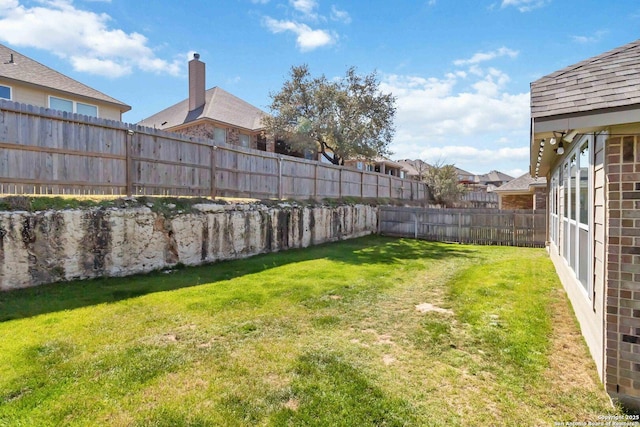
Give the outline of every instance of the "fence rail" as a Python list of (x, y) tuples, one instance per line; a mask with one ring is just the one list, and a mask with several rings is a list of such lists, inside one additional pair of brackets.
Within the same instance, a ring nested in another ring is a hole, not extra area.
[(369, 172), (224, 144), (215, 144), (210, 140), (189, 137), (135, 125), (49, 110), (33, 106), (0, 100), (0, 194), (81, 194), (217, 196), (285, 199), (362, 198), (384, 198), (410, 200), (425, 200), (428, 195), (426, 184), (420, 182)]
[(396, 207), (381, 207), (379, 211), (380, 234), (418, 238), (429, 240), (455, 242), (485, 245), (500, 245), (534, 247), (544, 247), (546, 240), (546, 214), (544, 210), (512, 210), (450, 209), (431, 209)]

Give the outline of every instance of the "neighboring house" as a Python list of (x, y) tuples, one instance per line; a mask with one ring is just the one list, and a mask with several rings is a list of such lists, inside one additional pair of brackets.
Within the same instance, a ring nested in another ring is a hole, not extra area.
[(379, 157), (371, 160), (361, 159), (351, 159), (343, 161), (345, 166), (364, 171), (376, 172), (401, 178), (405, 178), (405, 177), (402, 165), (398, 163), (382, 157)]
[(533, 178), (528, 172), (521, 176), (510, 181), (493, 190), (499, 196), (499, 209), (546, 209), (546, 199), (547, 197), (546, 190), (547, 185), (545, 177)]
[(498, 171), (494, 170), (486, 174), (478, 175), (474, 176), (474, 186), (480, 189), (484, 189), (487, 191), (492, 191), (501, 186), (509, 182), (515, 178)]
[(466, 187), (473, 186), (476, 182), (476, 175), (474, 174), (456, 167), (456, 169), (458, 176), (458, 182)]
[(140, 125), (197, 137), (207, 138), (213, 140), (217, 143), (226, 143), (266, 151), (275, 152), (275, 145), (272, 140), (266, 140), (262, 118), (267, 114), (250, 104), (218, 87), (205, 90), (205, 63), (199, 60), (197, 52), (189, 63), (189, 94), (188, 98), (138, 123)]
[(3, 45), (0, 45), (0, 98), (31, 105), (107, 119), (111, 120), (122, 121), (122, 114), (129, 111), (131, 107), (115, 99), (58, 72), (27, 57)]
[(431, 166), (427, 163), (423, 161), (418, 159), (415, 160), (407, 159), (395, 161), (400, 164), (406, 178), (411, 179), (417, 180), (421, 181), (428, 170)]
[(545, 76), (531, 84), (531, 175), (546, 177), (549, 184), (548, 212), (549, 253), (571, 302), (601, 379), (611, 397), (636, 410), (640, 408), (640, 40), (639, 40)]

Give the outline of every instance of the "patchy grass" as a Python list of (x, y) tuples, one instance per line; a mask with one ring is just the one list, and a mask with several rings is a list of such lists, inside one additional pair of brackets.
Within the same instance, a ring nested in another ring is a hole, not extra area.
[[(95, 425), (123, 426), (384, 425), (547, 425), (557, 421), (597, 421), (597, 415), (620, 413), (609, 404), (546, 253), (539, 249), (454, 245), (377, 237), (366, 238), (205, 266), (133, 277), (60, 284), (0, 294), (0, 426)], [(416, 310), (426, 302), (434, 309)]]

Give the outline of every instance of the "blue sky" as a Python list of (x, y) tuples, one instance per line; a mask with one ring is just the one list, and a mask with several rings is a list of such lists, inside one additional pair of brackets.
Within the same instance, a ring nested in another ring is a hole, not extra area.
[(314, 0), (131, 1), (127, 0), (0, 0), (0, 42), (34, 59), (133, 106), (123, 120), (134, 123), (187, 97), (187, 61), (195, 51), (207, 65), (207, 88), (218, 86), (268, 112), (269, 93), (279, 91), (292, 65), (308, 64), (313, 75), (342, 76), (351, 65), (363, 73), (377, 72), (384, 91), (393, 93), (397, 98), (396, 134), (391, 147), (394, 159), (414, 158), (451, 163), (471, 172), (484, 173), (495, 169), (517, 176), (528, 169), (529, 119), (529, 83), (546, 74), (640, 38), (640, 2), (634, 0), (370, 0), (366, 1)]

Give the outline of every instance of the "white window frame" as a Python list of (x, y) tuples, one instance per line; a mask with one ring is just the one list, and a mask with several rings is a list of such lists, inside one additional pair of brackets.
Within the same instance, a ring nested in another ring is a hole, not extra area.
[(550, 235), (551, 241), (558, 249), (559, 243), (558, 237), (559, 229), (559, 194), (560, 190), (559, 181), (560, 169), (556, 169), (552, 176), (549, 195), (550, 219), (551, 230)]
[[(213, 139), (215, 143), (226, 143), (227, 141), (227, 130), (226, 128), (216, 127), (218, 126), (214, 127), (213, 135)], [(220, 134), (223, 134), (223, 140), (219, 140), (218, 136), (222, 135)], [(216, 134), (217, 132), (218, 134), (217, 136)]]
[[(593, 184), (593, 174), (594, 152), (595, 145), (593, 135), (585, 135), (577, 140), (573, 145), (565, 158), (559, 165), (553, 176), (559, 175), (561, 167), (566, 173), (562, 183), (558, 182), (558, 191), (563, 191), (564, 196), (562, 206), (558, 206), (558, 214), (563, 225), (562, 236), (558, 235), (561, 242), (561, 252), (566, 265), (573, 273), (578, 285), (588, 299), (593, 300), (593, 243), (594, 235), (593, 214), (594, 197)], [(586, 203), (588, 207), (587, 216), (588, 224), (581, 223), (580, 218), (581, 204), (580, 200), (581, 156), (581, 149), (587, 143), (588, 157), (587, 174), (587, 186), (588, 190)], [(586, 260), (580, 260), (580, 246), (587, 244)], [(581, 262), (587, 262), (586, 278), (582, 278), (580, 274), (581, 268)], [(581, 230), (586, 232), (586, 242), (580, 242)], [(572, 177), (571, 159), (575, 156), (575, 170)], [(570, 240), (571, 230), (575, 230), (575, 236)], [(586, 287), (582, 284), (581, 279), (586, 279)], [(575, 188), (565, 189), (573, 183)], [(575, 211), (575, 220), (571, 217)], [(552, 179), (552, 188), (555, 183)], [(573, 251), (573, 259), (570, 258)], [(565, 208), (567, 213), (565, 217)]]
[[(246, 148), (251, 148), (251, 136), (249, 135), (240, 133), (238, 137), (238, 141), (240, 146)], [(243, 141), (244, 138), (246, 141), (246, 145)]]
[(67, 101), (72, 103), (72, 113), (77, 114), (78, 107), (78, 103), (79, 104), (91, 107), (95, 107), (96, 112), (96, 116), (89, 115), (89, 117), (99, 117), (99, 107), (96, 105), (83, 102), (78, 102), (70, 99), (64, 98), (57, 96), (49, 95), (48, 98), (48, 104), (49, 108), (53, 108), (51, 106), (51, 99), (55, 99), (63, 101)]
[(4, 98), (0, 97), (0, 99), (11, 100), (13, 100), (13, 87), (5, 84), (0, 84), (0, 87), (7, 87), (5, 88), (9, 89), (9, 98)]

